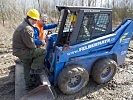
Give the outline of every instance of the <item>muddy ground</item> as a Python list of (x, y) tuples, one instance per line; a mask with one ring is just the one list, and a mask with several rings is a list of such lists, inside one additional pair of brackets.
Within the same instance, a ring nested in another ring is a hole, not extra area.
[[(125, 58), (125, 63), (117, 68), (117, 72), (113, 79), (109, 82), (105, 84), (97, 85), (90, 77), (90, 81), (86, 87), (79, 92), (73, 95), (65, 95), (61, 93), (58, 89), (56, 89), (57, 95), (57, 100), (133, 100), (133, 49), (133, 45), (131, 45), (131, 48), (128, 50), (126, 60)], [(14, 87), (15, 81), (14, 77), (15, 71), (15, 64), (14, 60), (18, 59), (12, 55), (12, 51), (11, 46), (12, 42), (11, 42), (13, 30), (14, 30), (13, 28), (9, 28), (1, 26), (0, 25), (1, 30), (0, 35), (0, 100), (14, 100), (15, 98), (15, 85)], [(133, 42), (131, 43), (133, 44)]]

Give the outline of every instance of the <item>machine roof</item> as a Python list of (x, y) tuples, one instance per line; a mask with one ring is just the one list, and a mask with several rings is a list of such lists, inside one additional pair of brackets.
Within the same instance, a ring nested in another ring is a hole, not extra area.
[(90, 7), (76, 6), (56, 6), (59, 11), (61, 11), (63, 9), (69, 9), (71, 11), (86, 10), (91, 10), (89, 11), (94, 10), (107, 11), (111, 11), (113, 10), (109, 8), (99, 7)]

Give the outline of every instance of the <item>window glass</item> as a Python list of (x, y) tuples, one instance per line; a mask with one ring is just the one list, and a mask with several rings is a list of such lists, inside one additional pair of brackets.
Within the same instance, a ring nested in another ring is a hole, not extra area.
[(107, 14), (101, 13), (96, 14), (94, 13), (86, 13), (83, 20), (80, 31), (78, 37), (77, 42), (80, 42), (78, 43), (82, 42), (97, 38), (103, 36), (107, 34), (106, 32), (108, 27), (109, 21), (109, 14), (105, 13)]
[(75, 11), (74, 13), (70, 12), (72, 13), (68, 13), (66, 21), (63, 32), (67, 32), (65, 31), (69, 32), (68, 31), (72, 32), (73, 29), (75, 24), (76, 20), (77, 17)]

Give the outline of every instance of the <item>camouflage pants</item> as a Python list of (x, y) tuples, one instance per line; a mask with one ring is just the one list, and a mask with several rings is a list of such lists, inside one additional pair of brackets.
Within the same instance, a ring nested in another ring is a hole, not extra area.
[(45, 49), (35, 48), (37, 49), (29, 50), (25, 55), (19, 56), (19, 59), (23, 62), (24, 72), (24, 77), (26, 86), (30, 86), (32, 84), (31, 79), (30, 73), (30, 69), (37, 69), (43, 67), (44, 63), (45, 51)]

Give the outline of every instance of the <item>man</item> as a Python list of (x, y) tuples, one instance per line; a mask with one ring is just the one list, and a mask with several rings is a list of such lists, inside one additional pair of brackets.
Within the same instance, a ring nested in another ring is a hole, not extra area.
[(24, 76), (27, 90), (28, 89), (29, 89), (33, 87), (33, 85), (31, 81), (30, 72), (35, 73), (33, 74), (38, 74), (40, 70), (44, 63), (45, 51), (44, 49), (36, 48), (34, 41), (34, 31), (33, 27), (35, 26), (37, 20), (39, 20), (39, 12), (35, 9), (31, 9), (27, 12), (27, 16), (24, 20), (16, 29), (13, 35), (13, 55), (17, 56), (23, 63), (24, 69)]
[(57, 24), (46, 24), (47, 22), (47, 15), (43, 14), (41, 14), (40, 18), (41, 19), (36, 22), (36, 27), (34, 27), (34, 41), (37, 47), (40, 48), (42, 45), (43, 47), (45, 43), (44, 36), (44, 30), (51, 29), (57, 27)]

